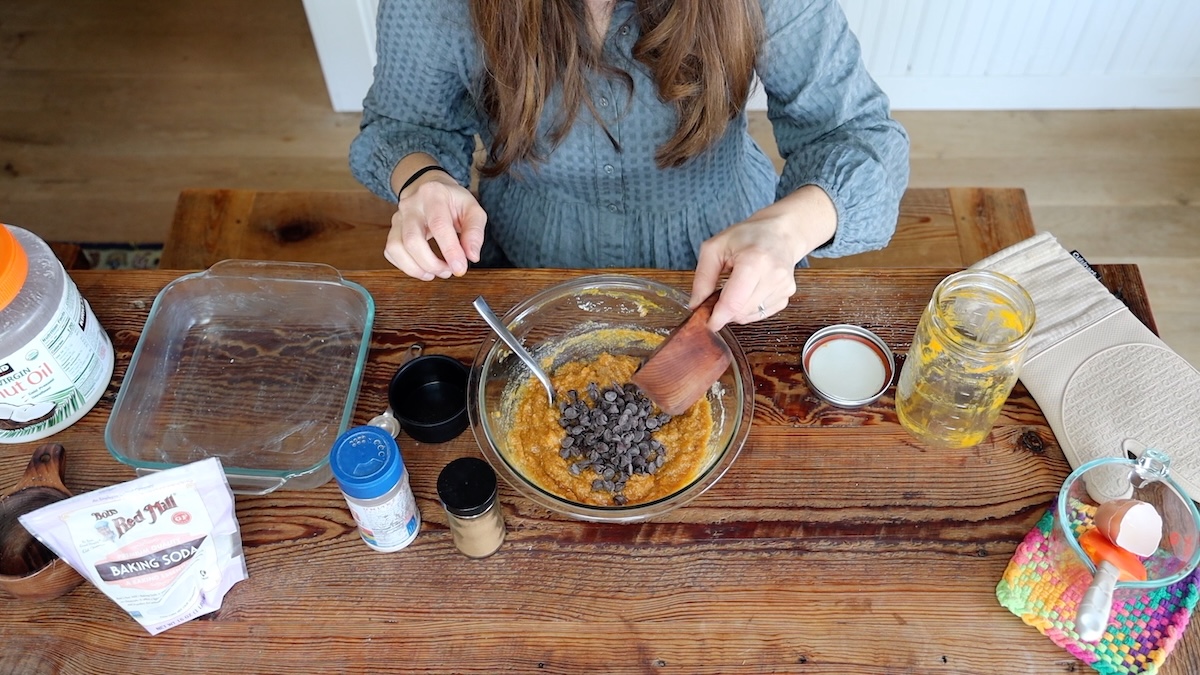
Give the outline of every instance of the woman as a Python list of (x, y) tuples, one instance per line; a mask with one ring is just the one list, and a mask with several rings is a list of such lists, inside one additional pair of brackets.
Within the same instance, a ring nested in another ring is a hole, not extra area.
[[(387, 260), (412, 277), (427, 280), (465, 274), (469, 262), (537, 267), (651, 267), (695, 270), (691, 301), (695, 307), (715, 290), (722, 272), (729, 274), (709, 326), (757, 321), (785, 308), (795, 291), (794, 268), (808, 256), (841, 256), (884, 247), (891, 237), (908, 175), (908, 136), (889, 115), (888, 102), (861, 64), (859, 46), (834, 0), (381, 0), (378, 20), (378, 63), (350, 157), (353, 174), (374, 192), (398, 203), (385, 249)], [(756, 73), (762, 82), (784, 167), (781, 178), (748, 133), (745, 106)], [(476, 199), (467, 187), (477, 134), (487, 152)]]

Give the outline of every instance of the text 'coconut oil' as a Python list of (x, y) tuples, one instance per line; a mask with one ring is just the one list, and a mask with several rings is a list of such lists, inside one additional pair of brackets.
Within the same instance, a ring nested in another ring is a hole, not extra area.
[(0, 443), (21, 443), (45, 438), (73, 424), (93, 407), (107, 388), (114, 368), (113, 346), (87, 303), (49, 246), (37, 236), (16, 226), (0, 225)]

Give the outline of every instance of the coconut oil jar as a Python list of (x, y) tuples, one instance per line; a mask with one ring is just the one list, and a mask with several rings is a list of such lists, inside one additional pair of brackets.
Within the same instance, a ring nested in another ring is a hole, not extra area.
[(73, 424), (93, 407), (105, 391), (114, 369), (113, 346), (91, 309), (48, 245), (36, 235), (17, 227), (0, 224), (0, 443), (22, 443), (45, 438)]

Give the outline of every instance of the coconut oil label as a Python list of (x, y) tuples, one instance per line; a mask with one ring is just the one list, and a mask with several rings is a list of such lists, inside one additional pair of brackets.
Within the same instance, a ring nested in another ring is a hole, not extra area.
[(107, 385), (112, 359), (111, 343), (75, 285), (67, 282), (57, 310), (41, 332), (26, 344), (8, 354), (0, 355), (0, 442), (19, 442), (43, 436), (49, 430), (72, 423), (89, 410)]

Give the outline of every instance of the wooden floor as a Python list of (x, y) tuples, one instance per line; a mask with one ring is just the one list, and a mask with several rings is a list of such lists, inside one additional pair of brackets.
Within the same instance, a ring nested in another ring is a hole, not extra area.
[[(358, 115), (332, 113), (302, 7), (296, 0), (111, 0), (101, 3), (71, 3), (70, 12), (52, 0), (0, 0), (0, 220), (28, 228), (51, 240), (162, 242), (179, 190), (185, 187), (230, 187), (287, 190), (357, 188), (347, 168), (347, 146), (357, 130)], [(1196, 365), (1200, 362), (1200, 152), (1200, 110), (1074, 112), (896, 113), (912, 135), (912, 186), (1012, 186), (1026, 189), (1037, 227), (1096, 262), (1137, 262), (1141, 268), (1164, 340)], [(771, 145), (767, 123), (759, 115), (754, 122), (764, 145)]]

